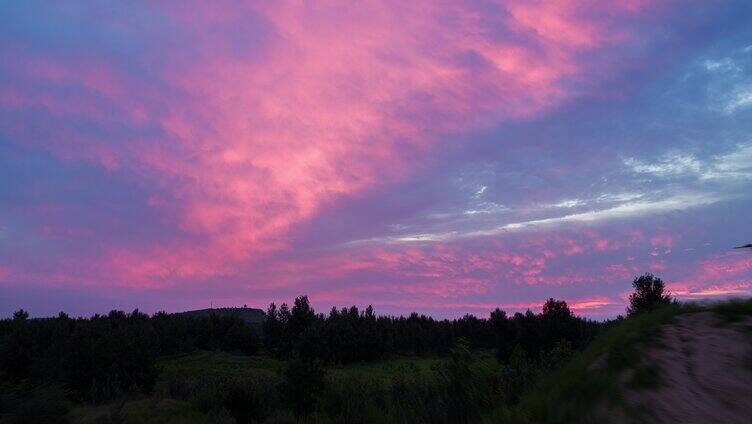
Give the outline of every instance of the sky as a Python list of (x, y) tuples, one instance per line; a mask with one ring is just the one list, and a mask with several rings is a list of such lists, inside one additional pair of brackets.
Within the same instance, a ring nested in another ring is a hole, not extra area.
[(748, 1), (553, 0), (463, 1), (57, 1), (13, 0), (0, 3), (0, 318), (22, 307), (35, 316), (102, 313), (114, 308), (152, 312), (244, 305), (263, 308), (307, 293), (315, 309), (370, 304), (381, 314), (425, 313), (440, 318), (487, 314), (498, 306), (508, 311), (537, 310), (548, 297), (566, 300), (575, 313), (600, 320), (623, 313), (634, 277), (648, 271), (661, 277), (679, 299), (705, 300), (752, 295), (752, 252), (732, 248), (752, 241), (752, 3)]

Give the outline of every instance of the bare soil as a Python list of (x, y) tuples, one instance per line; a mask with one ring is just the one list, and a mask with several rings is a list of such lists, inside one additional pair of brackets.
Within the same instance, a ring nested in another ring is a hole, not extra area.
[(664, 326), (657, 345), (648, 349), (643, 363), (656, 365), (658, 387), (646, 389), (626, 389), (624, 395), (627, 406), (639, 417), (638, 421), (669, 423), (752, 423), (752, 322), (749, 318), (740, 322), (732, 323), (723, 321), (711, 311), (678, 316), (673, 323)]

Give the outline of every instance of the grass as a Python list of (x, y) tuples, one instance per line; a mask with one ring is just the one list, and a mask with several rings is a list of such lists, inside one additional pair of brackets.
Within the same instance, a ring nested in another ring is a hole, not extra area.
[(235, 421), (228, 416), (205, 414), (195, 410), (191, 405), (186, 402), (169, 399), (148, 398), (120, 403), (92, 406), (86, 406), (75, 408), (70, 414), (70, 421), (79, 424), (218, 424), (231, 424)]
[(432, 373), (437, 366), (445, 362), (446, 358), (432, 357), (419, 358), (401, 357), (397, 357), (382, 361), (372, 362), (357, 363), (331, 367), (327, 369), (329, 377), (333, 379), (362, 377), (380, 381), (386, 381), (391, 380), (395, 376), (408, 370), (413, 370), (423, 374), (427, 374)]
[[(491, 416), (485, 417), (488, 422), (541, 423), (575, 423), (604, 422), (604, 414), (621, 410), (626, 416), (635, 418), (640, 412), (630, 410), (622, 401), (620, 394), (624, 386), (634, 389), (650, 389), (661, 385), (660, 369), (642, 361), (641, 353), (646, 345), (660, 347), (659, 328), (680, 314), (702, 311), (714, 311), (727, 323), (739, 322), (745, 315), (752, 315), (752, 300), (737, 300), (708, 306), (677, 304), (619, 321), (597, 338), (586, 350), (577, 355), (562, 368), (546, 376), (513, 407), (500, 406)], [(231, 381), (264, 386), (264, 381), (278, 381), (285, 362), (264, 355), (251, 357), (204, 351), (164, 358), (159, 364), (160, 374), (157, 387), (181, 387), (186, 383), (224, 382)], [(116, 404), (76, 408), (71, 415), (74, 423), (229, 423), (233, 420), (223, 412), (203, 413), (199, 403), (168, 399), (157, 390), (155, 397)], [(406, 376), (412, 376), (428, 382), (450, 358), (444, 357), (403, 357), (397, 356), (381, 361), (327, 367), (327, 378), (333, 391), (351, 392), (359, 387), (366, 392), (381, 393), (394, 382)], [(499, 366), (492, 351), (474, 352), (473, 369), (483, 375), (494, 376), (498, 374)], [(331, 407), (342, 409), (347, 405), (334, 402)], [(349, 408), (362, 407), (353, 403)]]
[[(220, 414), (203, 413), (189, 402), (171, 399), (159, 392), (172, 384), (181, 385), (198, 381), (205, 382), (218, 381), (222, 382), (237, 381), (248, 383), (271, 379), (276, 380), (280, 378), (279, 372), (284, 366), (286, 362), (265, 356), (257, 356), (251, 357), (220, 352), (200, 351), (163, 358), (159, 363), (160, 373), (155, 397), (101, 405), (79, 407), (74, 409), (70, 415), (72, 423), (89, 424), (141, 424), (159, 423), (176, 424), (211, 423), (222, 424), (235, 422), (230, 416)], [(350, 384), (356, 381), (378, 384), (388, 382), (407, 371), (418, 372), (424, 376), (428, 376), (448, 358), (438, 357), (395, 357), (383, 361), (328, 367), (328, 378)], [(476, 364), (484, 366), (494, 360), (492, 351), (475, 354), (479, 359)]]
[[(160, 380), (167, 380), (177, 377), (219, 378), (223, 377), (241, 379), (264, 378), (276, 378), (286, 362), (265, 356), (243, 356), (220, 352), (199, 351), (191, 353), (164, 358), (160, 363)], [(425, 375), (433, 373), (438, 366), (447, 362), (449, 358), (436, 356), (422, 357), (410, 357), (397, 356), (380, 361), (357, 363), (327, 367), (327, 374), (332, 380), (340, 379), (365, 378), (371, 380), (388, 381), (408, 370)], [(490, 368), (495, 366), (496, 362), (493, 350), (485, 350), (474, 353), (474, 367)]]
[[(727, 301), (721, 304), (715, 305), (711, 308), (725, 323), (737, 323), (745, 317), (752, 316), (752, 299), (739, 299)], [(749, 335), (752, 334), (752, 325), (746, 324), (740, 326), (740, 329)], [(746, 362), (746, 367), (752, 369), (752, 353), (750, 353)]]
[(655, 364), (641, 364), (634, 371), (628, 385), (630, 388), (641, 389), (647, 389), (656, 388), (660, 386), (661, 371)]
[[(257, 401), (250, 409), (274, 422), (289, 422), (287, 418), (277, 415), (289, 411), (282, 407), (278, 389), (285, 362), (265, 356), (248, 357), (219, 352), (201, 351), (165, 358), (159, 364), (160, 373), (155, 389), (154, 398), (179, 399), (195, 411), (218, 414), (216, 411), (234, 412), (222, 409), (228, 393), (242, 393)], [(322, 395), (321, 408), (330, 416), (337, 416), (336, 422), (345, 422), (356, 419), (366, 422), (375, 422), (374, 417), (383, 418), (383, 414), (393, 413), (382, 409), (393, 401), (390, 394), (397, 386), (408, 392), (405, 396), (418, 396), (410, 401), (411, 406), (397, 405), (408, 409), (417, 408), (420, 401), (430, 404), (423, 396), (437, 396), (440, 384), (434, 384), (434, 378), (439, 379), (441, 372), (446, 372), (446, 365), (452, 360), (448, 357), (410, 357), (396, 356), (380, 361), (326, 367), (327, 388)], [(498, 365), (493, 350), (473, 352), (473, 360), (470, 365), (473, 375), (487, 379), (496, 374)], [(419, 408), (421, 416), (431, 414)], [(372, 419), (363, 421), (367, 415)]]
[(168, 379), (175, 376), (186, 377), (226, 377), (241, 378), (245, 377), (252, 378), (261, 376), (266, 377), (275, 377), (280, 369), (284, 366), (284, 362), (267, 356), (251, 356), (235, 355), (224, 352), (198, 351), (192, 353), (179, 355), (165, 358), (159, 362), (160, 374), (160, 379)]
[(727, 322), (739, 322), (743, 317), (752, 315), (752, 299), (736, 299), (711, 306), (710, 310), (714, 312)]
[(621, 377), (625, 370), (633, 369), (632, 379), (628, 383), (637, 387), (651, 387), (659, 383), (659, 374), (640, 362), (639, 353), (642, 347), (650, 343), (659, 332), (662, 325), (669, 322), (679, 314), (699, 311), (696, 305), (671, 305), (660, 309), (635, 316), (620, 322), (600, 336), (584, 351), (563, 368), (544, 379), (538, 388), (525, 395), (516, 410), (512, 411), (510, 421), (537, 423), (592, 423), (604, 421), (598, 415), (606, 406), (618, 406), (621, 402), (619, 394)]
[[(407, 371), (420, 373), (422, 375), (430, 375), (435, 372), (436, 368), (450, 360), (446, 357), (404, 357), (398, 356), (381, 361), (358, 363), (332, 367), (328, 368), (328, 373), (331, 379), (346, 378), (366, 378), (372, 380), (384, 381), (389, 381), (393, 379), (397, 376), (403, 374)], [(493, 350), (475, 352), (473, 367), (480, 368), (490, 368), (496, 366), (496, 361)]]

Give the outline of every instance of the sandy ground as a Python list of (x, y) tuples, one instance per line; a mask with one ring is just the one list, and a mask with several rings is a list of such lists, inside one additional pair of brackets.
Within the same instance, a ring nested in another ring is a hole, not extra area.
[(663, 327), (662, 346), (647, 349), (647, 363), (656, 363), (660, 369), (660, 386), (654, 389), (628, 390), (624, 393), (627, 403), (642, 412), (645, 422), (678, 423), (752, 423), (752, 333), (742, 327), (752, 325), (752, 318), (735, 324), (725, 323), (710, 311), (679, 316), (673, 323)]

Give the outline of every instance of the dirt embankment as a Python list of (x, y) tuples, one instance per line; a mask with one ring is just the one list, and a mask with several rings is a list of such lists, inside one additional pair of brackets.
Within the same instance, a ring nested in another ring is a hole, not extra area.
[(626, 403), (635, 410), (640, 410), (647, 421), (667, 423), (752, 423), (752, 330), (752, 317), (733, 323), (724, 321), (712, 312), (701, 312), (678, 316), (671, 324), (664, 325), (658, 344), (647, 350), (644, 362), (656, 365), (658, 387), (647, 389), (627, 389), (624, 393)]

